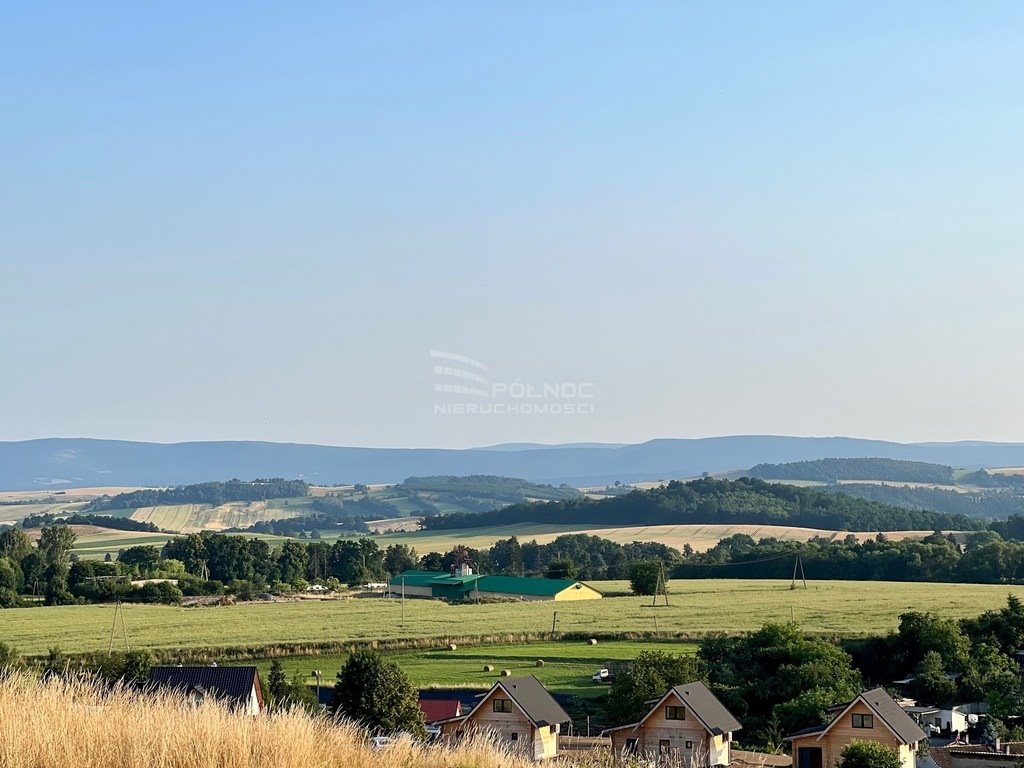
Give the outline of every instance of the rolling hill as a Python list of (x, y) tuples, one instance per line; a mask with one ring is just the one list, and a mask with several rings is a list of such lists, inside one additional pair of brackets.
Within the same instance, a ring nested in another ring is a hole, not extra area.
[(397, 483), (409, 476), (486, 474), (525, 478), (530, 481), (582, 485), (681, 478), (740, 469), (762, 463), (785, 463), (835, 457), (880, 457), (972, 468), (1024, 466), (1024, 444), (973, 442), (929, 443), (901, 443), (841, 437), (730, 436), (695, 439), (662, 439), (624, 446), (583, 444), (546, 446), (514, 445), (459, 450), (363, 448), (283, 443), (231, 441), (166, 444), (72, 438), (56, 438), (0, 443), (0, 490), (49, 489), (94, 485), (115, 486), (166, 486), (200, 482), (211, 477), (298, 477), (315, 484), (357, 483)]

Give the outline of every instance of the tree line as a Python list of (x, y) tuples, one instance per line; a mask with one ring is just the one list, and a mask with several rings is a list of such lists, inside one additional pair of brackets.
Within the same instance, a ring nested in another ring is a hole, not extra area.
[(839, 539), (816, 538), (806, 542), (768, 538), (757, 541), (743, 533), (724, 538), (708, 551), (694, 554), (673, 566), (673, 578), (732, 578), (787, 579), (792, 576), (797, 557), (809, 578), (827, 580), (869, 580), (968, 583), (1019, 583), (1024, 580), (1024, 542), (1003, 540), (994, 532), (979, 532), (970, 535), (962, 547), (951, 535), (935, 533), (921, 540), (887, 540), (884, 535), (862, 542), (852, 535)]
[(281, 478), (271, 478), (246, 481), (236, 479), (178, 486), (167, 489), (146, 489), (97, 498), (84, 508), (84, 512), (101, 512), (116, 509), (128, 509), (153, 506), (187, 504), (208, 504), (216, 506), (232, 501), (255, 501), (306, 496), (310, 493), (308, 484), (301, 480), (288, 480)]
[(40, 528), (60, 522), (69, 525), (91, 525), (116, 530), (148, 532), (160, 532), (159, 528), (151, 522), (139, 521), (128, 518), (114, 517), (106, 515), (98, 515), (78, 513), (66, 514), (68, 513), (52, 513), (34, 514), (26, 517), (18, 525), (23, 529)]
[(775, 464), (765, 463), (758, 464), (749, 470), (749, 475), (756, 478), (778, 480), (795, 480), (831, 483), (848, 480), (869, 480), (887, 482), (907, 482), (951, 485), (955, 483), (953, 467), (933, 463), (882, 458), (824, 458), (815, 460)]
[(1024, 496), (1005, 488), (964, 491), (930, 487), (868, 483), (846, 483), (841, 485), (824, 486), (821, 490), (834, 493), (840, 493), (892, 506), (917, 509), (981, 519), (997, 519), (1024, 513)]
[(650, 490), (636, 490), (623, 496), (599, 500), (587, 499), (518, 504), (499, 510), (477, 514), (452, 514), (424, 518), (423, 527), (429, 531), (525, 523), (623, 525), (625, 521), (637, 525), (682, 524), (741, 524), (786, 525), (834, 530), (885, 531), (898, 530), (972, 530), (984, 524), (961, 515), (952, 515), (923, 510), (901, 508), (840, 494), (830, 494), (817, 489), (770, 483), (754, 478), (743, 478), (733, 481), (707, 477), (687, 482), (674, 481)]

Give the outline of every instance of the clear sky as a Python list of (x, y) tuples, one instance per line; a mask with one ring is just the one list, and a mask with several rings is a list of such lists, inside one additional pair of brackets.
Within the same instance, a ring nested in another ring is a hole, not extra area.
[[(468, 446), (510, 441), (624, 441), (737, 433), (840, 434), (901, 440), (964, 439), (1024, 440), (1024, 3), (1006, 3), (544, 2), (386, 3), (10, 3), (0, 25), (0, 439), (82, 436), (156, 440), (260, 439), (374, 446)], [(513, 385), (572, 387), (583, 414), (451, 412), (431, 350), (452, 352), (486, 364), (487, 403), (509, 402)]]

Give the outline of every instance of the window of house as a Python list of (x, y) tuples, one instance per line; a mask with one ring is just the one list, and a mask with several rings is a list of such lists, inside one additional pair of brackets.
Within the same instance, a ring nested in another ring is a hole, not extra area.
[(685, 747), (688, 751), (693, 749), (693, 742), (689, 740), (685, 741)]
[(638, 739), (636, 738), (630, 738), (626, 740), (624, 749), (625, 753), (629, 754), (633, 754), (637, 751)]
[(679, 706), (666, 706), (665, 711), (665, 720), (685, 720), (685, 707)]
[(508, 699), (494, 699), (492, 703), (493, 709), (494, 712), (507, 713), (512, 713), (512, 702)]
[(514, 732), (510, 734), (510, 740), (514, 742), (519, 740), (518, 739), (519, 734), (516, 732)]
[(553, 734), (557, 732), (557, 725), (550, 725), (549, 728), (549, 733)]
[(670, 750), (670, 740), (663, 739), (659, 741), (659, 754), (665, 755), (669, 754)]
[(867, 714), (853, 714), (852, 719), (852, 728), (860, 728), (869, 729), (873, 728), (873, 715)]

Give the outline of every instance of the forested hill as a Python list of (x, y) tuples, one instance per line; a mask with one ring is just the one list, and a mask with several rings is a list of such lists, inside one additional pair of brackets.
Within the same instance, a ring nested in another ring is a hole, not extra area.
[(813, 481), (830, 483), (841, 481), (867, 481), (906, 482), (951, 485), (955, 482), (952, 467), (932, 463), (881, 458), (825, 458), (816, 460), (774, 464), (761, 463), (750, 469), (750, 476), (763, 479)]
[(101, 512), (109, 510), (168, 505), (191, 504), (206, 504), (217, 505), (237, 501), (255, 501), (278, 498), (304, 497), (308, 495), (309, 487), (304, 481), (273, 478), (250, 481), (232, 480), (224, 482), (215, 481), (164, 489), (147, 489), (98, 498), (87, 506), (85, 512)]
[(530, 500), (564, 500), (578, 498), (582, 496), (579, 490), (567, 485), (555, 486), (548, 484), (535, 483), (522, 479), (489, 475), (478, 475), (462, 476), (443, 475), (424, 477), (410, 477), (392, 488), (393, 492), (445, 494), (455, 497), (465, 497), (484, 500), (489, 505), (486, 509), (492, 509), (502, 504), (509, 504)]
[(423, 524), (426, 529), (456, 529), (529, 522), (539, 523), (596, 525), (729, 524), (785, 525), (826, 529), (858, 531), (977, 529), (983, 524), (964, 516), (895, 507), (838, 493), (827, 493), (814, 489), (781, 484), (771, 484), (757, 478), (744, 478), (734, 481), (703, 478), (685, 483), (673, 481), (664, 486), (608, 499), (595, 500), (587, 499), (515, 505), (491, 512), (427, 517)]

